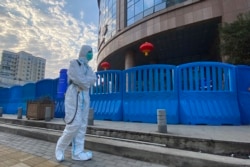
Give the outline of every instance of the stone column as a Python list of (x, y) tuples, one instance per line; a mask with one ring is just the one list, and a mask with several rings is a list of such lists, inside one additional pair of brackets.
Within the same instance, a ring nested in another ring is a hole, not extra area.
[(50, 121), (51, 119), (51, 107), (46, 107), (45, 110), (45, 121)]
[(17, 119), (22, 119), (22, 107), (18, 107)]
[[(125, 56), (125, 70), (135, 66), (135, 61), (134, 56), (135, 56), (133, 51), (128, 51)], [(126, 76), (126, 91), (128, 91), (128, 87), (129, 85), (128, 80), (128, 76)], [(132, 80), (130, 84), (132, 84), (135, 82), (133, 81)], [(133, 87), (133, 85), (130, 86)], [(131, 77), (133, 78), (132, 75)]]
[(127, 21), (126, 22), (127, 11), (126, 4), (126, 0), (120, 0), (115, 2), (117, 2), (117, 12), (118, 10), (117, 15), (117, 30), (118, 32), (126, 27), (126, 23)]
[(0, 117), (2, 117), (3, 111), (3, 107), (0, 107)]
[(125, 70), (135, 66), (135, 57), (134, 59), (135, 56), (133, 51), (128, 51), (125, 56)]
[(166, 114), (166, 110), (164, 109), (157, 109), (157, 120), (158, 128), (158, 132), (163, 133), (167, 133), (167, 125)]
[(89, 110), (88, 121), (88, 125), (94, 125), (94, 112), (93, 108), (90, 108)]

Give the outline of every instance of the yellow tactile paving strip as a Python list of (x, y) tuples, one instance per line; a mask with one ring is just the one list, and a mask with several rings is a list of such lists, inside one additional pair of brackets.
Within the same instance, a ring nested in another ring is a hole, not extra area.
[(10, 147), (4, 146), (0, 144), (0, 167), (65, 167), (65, 166), (53, 161), (46, 159), (42, 157), (31, 155), (33, 154), (26, 153), (16, 149)]

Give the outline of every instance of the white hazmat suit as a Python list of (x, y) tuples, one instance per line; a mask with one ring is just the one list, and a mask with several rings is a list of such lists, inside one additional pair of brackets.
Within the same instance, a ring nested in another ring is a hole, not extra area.
[(64, 161), (64, 152), (69, 144), (72, 142), (72, 160), (88, 160), (92, 158), (92, 152), (84, 152), (84, 146), (85, 136), (87, 125), (89, 110), (90, 99), (89, 94), (89, 90), (90, 86), (94, 84), (96, 80), (96, 75), (89, 66), (88, 62), (92, 57), (92, 48), (87, 45), (83, 45), (80, 52), (78, 60), (73, 60), (70, 62), (70, 66), (67, 73), (68, 75), (69, 85), (65, 97), (65, 119), (66, 125), (62, 135), (59, 139), (56, 146), (55, 155), (58, 161)]

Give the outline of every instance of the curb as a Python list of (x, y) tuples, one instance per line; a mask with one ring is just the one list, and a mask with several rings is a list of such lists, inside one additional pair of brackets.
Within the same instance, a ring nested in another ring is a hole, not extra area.
[[(134, 159), (166, 165), (170, 166), (181, 167), (185, 166), (186, 167), (219, 167), (243, 167), (250, 166), (250, 161), (248, 160), (209, 154), (197, 152), (189, 151), (167, 148), (160, 145), (141, 143), (143, 142), (122, 141), (119, 139), (112, 138), (98, 137), (87, 135), (86, 138), (86, 148), (92, 150), (126, 157)], [(33, 138), (47, 141), (52, 142), (56, 142), (61, 135), (62, 131), (47, 129), (38, 128), (4, 124), (0, 124), (0, 131), (8, 133), (12, 133), (18, 135)]]
[[(169, 148), (181, 149), (183, 150), (194, 151), (213, 154), (224, 155), (228, 156), (233, 154), (237, 157), (248, 157), (250, 154), (250, 143), (245, 142), (231, 141), (227, 141), (207, 139), (203, 139), (191, 137), (181, 136), (171, 134), (155, 133), (151, 133), (137, 132), (121, 130), (113, 129), (108, 129), (92, 126), (88, 126), (87, 130), (87, 134), (99, 136), (103, 136), (115, 138), (125, 139), (146, 142), (160, 144), (162, 144)], [(0, 122), (11, 124), (43, 128), (55, 130), (64, 130), (65, 125), (56, 123), (38, 121), (28, 120), (8, 119), (4, 118), (0, 118)]]

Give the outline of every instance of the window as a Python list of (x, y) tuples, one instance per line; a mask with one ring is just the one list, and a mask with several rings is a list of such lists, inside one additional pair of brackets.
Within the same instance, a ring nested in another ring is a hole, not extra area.
[(144, 10), (151, 8), (154, 6), (154, 0), (144, 0)]
[(99, 39), (99, 44), (105, 37), (105, 41), (109, 39), (114, 35), (115, 35), (116, 31), (116, 0), (104, 0), (100, 1), (100, 21), (99, 25), (101, 26), (100, 29), (102, 35)]
[(130, 6), (127, 11), (128, 12), (127, 17), (129, 19), (133, 17), (134, 15), (134, 6)]
[(134, 15), (137, 15), (143, 12), (143, 0), (139, 0), (136, 4), (135, 2), (134, 10), (135, 8), (135, 12)]
[(156, 12), (161, 10), (165, 8), (167, 6), (166, 2), (162, 2), (164, 3), (160, 3), (155, 6), (155, 10)]
[(181, 3), (188, 0), (127, 0), (127, 26), (128, 26), (145, 17), (161, 10), (179, 3)]

